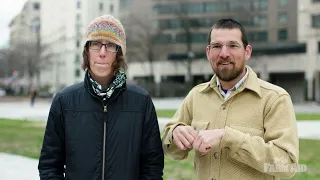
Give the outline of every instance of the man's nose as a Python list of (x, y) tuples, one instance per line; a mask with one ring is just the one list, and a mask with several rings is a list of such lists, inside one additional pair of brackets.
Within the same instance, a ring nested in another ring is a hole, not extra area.
[(223, 57), (221, 58), (226, 58), (230, 56), (230, 54), (229, 50), (226, 45), (223, 45), (220, 52), (219, 56)]

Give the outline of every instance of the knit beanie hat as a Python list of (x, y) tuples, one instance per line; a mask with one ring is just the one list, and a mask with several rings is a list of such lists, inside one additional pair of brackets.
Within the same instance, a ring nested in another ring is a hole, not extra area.
[(111, 15), (104, 15), (96, 18), (90, 22), (87, 28), (84, 39), (84, 46), (88, 41), (101, 40), (106, 40), (110, 42), (120, 46), (122, 50), (123, 56), (125, 56), (126, 52), (126, 37), (124, 29), (120, 21)]

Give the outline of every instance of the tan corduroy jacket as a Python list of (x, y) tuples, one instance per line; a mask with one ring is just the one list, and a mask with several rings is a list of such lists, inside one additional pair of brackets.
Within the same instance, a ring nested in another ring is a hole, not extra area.
[(295, 173), (298, 161), (299, 151), (299, 144), (296, 121), (294, 110), (289, 94), (283, 89), (258, 78), (251, 68), (247, 66), (249, 74), (244, 83), (225, 101), (219, 92), (216, 81), (215, 75), (210, 82), (198, 85), (191, 90), (174, 116), (172, 121), (165, 126), (162, 138), (165, 154), (170, 156), (177, 160), (185, 159), (188, 154), (188, 150), (185, 151), (179, 150), (172, 140), (172, 131), (178, 125), (191, 125), (196, 131), (221, 128), (225, 128), (225, 133), (221, 141), (220, 146), (214, 147), (212, 151), (202, 157), (196, 150), (194, 162), (195, 180), (271, 180), (292, 177)]

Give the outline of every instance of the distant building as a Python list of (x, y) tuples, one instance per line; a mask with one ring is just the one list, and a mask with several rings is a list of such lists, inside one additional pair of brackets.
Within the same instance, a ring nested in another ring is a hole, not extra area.
[[(212, 25), (218, 20), (222, 18), (232, 18), (243, 24), (247, 32), (249, 42), (253, 47), (253, 54), (248, 63), (258, 74), (261, 78), (276, 84), (286, 89), (291, 95), (293, 102), (302, 102), (306, 100), (316, 100), (320, 103), (320, 0), (244, 0), (240, 1), (226, 0), (192, 0), (184, 1), (162, 0), (153, 0), (153, 4), (149, 7), (154, 10), (153, 18), (161, 32), (155, 54), (156, 61), (154, 63), (154, 77), (150, 77), (150, 72), (149, 63), (145, 62), (138, 62), (138, 59), (133, 59), (128, 56), (129, 66), (129, 79), (134, 80), (151, 80), (157, 83), (169, 81), (179, 83), (184, 83), (186, 79), (187, 70), (183, 64), (189, 58), (193, 58), (193, 63), (191, 71), (194, 77), (194, 84), (207, 81), (211, 78), (212, 74), (211, 68), (206, 58), (205, 51), (207, 44), (207, 34)], [(190, 21), (190, 40), (186, 35), (182, 21), (186, 16)], [(191, 49), (188, 53), (187, 44), (189, 39), (191, 43)]]
[(40, 20), (41, 0), (29, 0), (25, 2), (25, 3), (20, 13), (15, 16), (11, 21), (9, 25), (10, 30), (10, 34), (9, 49), (12, 50), (16, 50), (21, 54), (19, 58), (21, 66), (19, 69), (14, 69), (8, 64), (8, 71), (11, 72), (17, 70), (19, 74), (19, 78), (15, 82), (15, 86), (25, 92), (26, 92), (30, 85), (36, 85), (36, 77), (31, 78), (29, 75), (28, 70), (24, 67), (29, 65), (29, 58), (31, 53), (35, 53), (36, 49), (36, 45), (40, 42), (40, 32), (41, 24)]
[(40, 31), (40, 6), (41, 0), (28, 0), (24, 5), (20, 13), (15, 16), (11, 21), (9, 25), (10, 31), (10, 44), (9, 42), (10, 48), (11, 48), (18, 44), (22, 42), (24, 43), (33, 42), (37, 40), (37, 35)]

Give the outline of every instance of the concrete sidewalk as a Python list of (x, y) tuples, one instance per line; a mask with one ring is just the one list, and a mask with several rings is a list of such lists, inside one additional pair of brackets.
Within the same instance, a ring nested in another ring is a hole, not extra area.
[(33, 159), (21, 156), (8, 154), (0, 152), (0, 180), (40, 180), (37, 167), (38, 163), (38, 160)]
[[(50, 108), (51, 102), (48, 100), (37, 101), (34, 107), (31, 107), (28, 101), (23, 100), (18, 102), (6, 102), (0, 101), (0, 117), (3, 118), (15, 119), (36, 120), (47, 120), (48, 113)], [(162, 99), (154, 98), (153, 101), (156, 109), (160, 110), (163, 109), (171, 109), (176, 110), (181, 104), (183, 100), (182, 98), (170, 98)], [(295, 112), (298, 113), (320, 113), (320, 105), (315, 103), (306, 103), (304, 104), (294, 104)]]

